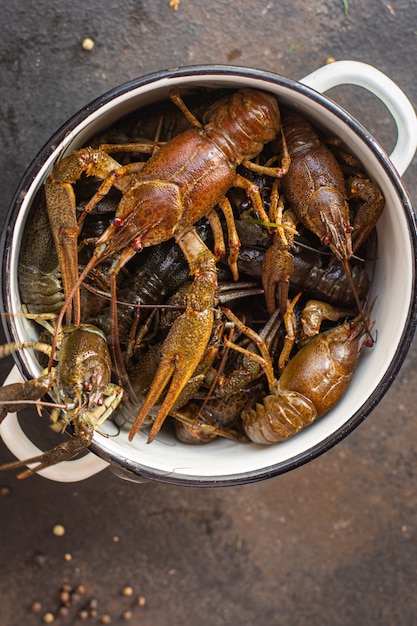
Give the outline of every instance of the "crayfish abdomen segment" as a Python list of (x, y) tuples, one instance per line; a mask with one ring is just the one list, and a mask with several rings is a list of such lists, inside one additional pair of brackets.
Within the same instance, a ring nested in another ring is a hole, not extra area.
[(206, 134), (214, 140), (230, 161), (238, 165), (245, 159), (251, 159), (260, 153), (264, 145), (276, 138), (280, 130), (281, 122), (280, 113), (277, 101), (272, 95), (264, 92), (247, 89), (238, 92), (214, 104), (206, 113), (204, 117)]
[(250, 408), (242, 413), (242, 421), (247, 435), (254, 443), (267, 444), (273, 444), (288, 439), (313, 422), (317, 416), (317, 412), (313, 403), (307, 398), (295, 392), (282, 392), (278, 386), (276, 394), (269, 395), (265, 397), (262, 404), (257, 403), (254, 408)]

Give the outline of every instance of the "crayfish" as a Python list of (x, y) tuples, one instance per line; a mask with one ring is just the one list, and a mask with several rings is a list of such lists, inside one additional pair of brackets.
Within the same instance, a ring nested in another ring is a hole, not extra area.
[[(205, 443), (218, 436), (237, 438), (226, 428), (231, 424), (239, 423), (250, 441), (260, 444), (274, 444), (290, 438), (333, 408), (342, 397), (351, 381), (362, 350), (366, 346), (372, 346), (368, 332), (374, 326), (361, 316), (348, 320), (329, 330), (319, 332), (323, 319), (336, 321), (342, 313), (330, 305), (317, 301), (308, 301), (303, 309), (302, 318), (303, 327), (302, 346), (283, 368), (279, 378), (270, 377), (274, 369), (269, 351), (279, 327), (276, 323), (278, 314), (277, 310), (257, 337), (256, 343), (258, 347), (263, 346), (261, 357), (251, 349), (240, 350), (244, 355), (241, 369), (232, 372), (226, 381), (222, 380), (219, 384), (203, 402), (195, 399), (172, 413), (181, 426), (176, 429), (182, 441), (189, 443)], [(252, 384), (263, 372), (268, 373), (268, 391)], [(300, 293), (292, 300), (285, 315), (291, 325), (294, 308), (299, 298)], [(294, 342), (295, 332), (295, 328), (289, 346), (284, 343), (280, 359), (288, 355)], [(242, 440), (242, 433), (236, 435)], [(251, 331), (252, 338), (257, 334)], [(232, 380), (234, 388), (229, 385)]]
[(342, 397), (351, 381), (363, 347), (373, 345), (368, 333), (373, 326), (360, 316), (353, 320), (349, 320), (333, 329), (320, 333), (308, 341), (292, 358), (284, 368), (271, 393), (263, 398), (262, 402), (243, 411), (242, 420), (245, 431), (251, 440), (257, 443), (267, 444), (276, 443), (292, 436), (330, 410)]
[[(30, 247), (18, 272), (23, 299), (32, 311), (57, 313), (52, 345), (45, 348), (50, 364), (37, 380), (4, 392), (4, 407), (34, 390), (35, 401), (48, 391), (58, 398), (68, 386), (75, 401), (62, 397), (68, 421), (74, 424), (76, 436), (38, 460), (41, 465), (57, 462), (61, 455), (71, 455), (90, 443), (94, 429), (118, 406), (122, 393), (129, 398), (128, 410), (137, 405), (130, 362), (119, 346), (134, 335), (143, 303), (157, 306), (191, 274), (182, 310), (158, 346), (158, 364), (144, 400), (131, 422), (129, 440), (156, 413), (148, 441), (153, 441), (168, 414), (187, 423), (191, 402), (179, 408), (178, 400), (205, 368), (218, 312), (218, 261), (227, 253), (231, 277), (236, 282), (242, 272), (240, 236), (235, 221), (238, 213), (230, 201), (233, 187), (248, 196), (257, 219), (272, 245), (262, 251), (262, 278), (269, 317), (285, 322), (286, 332), (277, 377), (262, 332), (259, 338), (249, 326), (244, 332), (263, 348), (260, 360), (246, 344), (245, 366), (232, 371), (222, 385), (223, 395), (238, 378), (246, 388), (230, 391), (237, 400), (239, 416), (250, 439), (269, 443), (290, 436), (331, 408), (344, 391), (364, 345), (370, 342), (371, 325), (360, 304), (370, 284), (365, 270), (350, 263), (382, 211), (384, 200), (378, 188), (363, 175), (346, 180), (338, 163), (306, 119), (285, 110), (282, 124), (278, 102), (272, 94), (246, 88), (212, 103), (200, 120), (185, 106), (181, 90), (172, 90), (171, 97), (191, 127), (164, 142), (110, 144), (81, 148), (56, 163), (44, 187), (50, 229), (44, 236), (53, 237), (55, 249), (47, 269), (32, 268)], [(333, 275), (338, 283), (338, 299), (356, 305), (355, 319), (318, 335), (291, 358), (294, 334), (291, 328), (295, 302), (290, 299), (289, 288), (315, 289), (320, 280), (319, 297), (333, 289)], [(110, 361), (106, 339), (90, 334), (88, 342), (105, 363), (106, 381), (95, 394), (88, 383), (80, 393), (85, 369), (64, 381), (69, 365), (67, 337), (72, 337), (79, 356), (84, 359), (80, 335), (96, 322), (106, 328), (114, 358)], [(294, 253), (301, 240), (297, 228), (312, 230), (320, 244), (330, 249), (331, 259), (328, 269), (314, 260), (316, 253), (311, 251), (298, 284)], [(112, 196), (118, 197), (110, 226), (101, 221), (92, 254), (85, 254), (90, 238), (84, 231), (92, 213)], [(96, 275), (108, 287), (111, 306), (85, 316), (82, 287), (93, 290)], [(77, 219), (78, 192), (85, 177), (99, 180)], [(30, 279), (36, 274), (45, 282), (45, 309), (40, 307)], [(142, 152), (152, 155), (148, 160), (118, 163), (111, 155)], [(133, 259), (146, 249), (153, 251), (155, 265), (138, 268)], [(252, 378), (258, 380), (266, 371), (269, 388), (252, 387)], [(201, 221), (213, 235), (213, 246), (201, 231)], [(318, 397), (311, 381), (315, 376), (323, 383)], [(123, 390), (109, 383), (112, 368)], [(269, 214), (265, 208), (267, 191), (271, 191)], [(226, 412), (225, 397), (215, 399)], [(217, 429), (206, 426), (211, 439)], [(223, 235), (224, 224), (228, 234), (227, 247)], [(279, 167), (271, 167), (276, 158), (281, 161)], [(34, 218), (44, 224), (43, 213)], [(267, 181), (263, 190), (256, 181)], [(246, 324), (234, 320), (241, 330)], [(172, 253), (178, 244), (180, 255)], [(93, 347), (96, 341), (107, 347)], [(339, 279), (342, 266), (345, 280)]]
[[(235, 281), (238, 277), (237, 262), (239, 244), (230, 203), (225, 196), (230, 187), (237, 186), (246, 190), (260, 214), (265, 215), (258, 189), (235, 171), (242, 162), (246, 167), (266, 172), (275, 177), (281, 177), (288, 171), (289, 161), (285, 148), (281, 166), (265, 168), (249, 161), (261, 152), (265, 144), (275, 139), (280, 131), (280, 115), (277, 101), (272, 95), (261, 91), (247, 89), (235, 93), (215, 103), (207, 110), (202, 124), (187, 108), (178, 89), (169, 94), (193, 126), (158, 148), (146, 163), (132, 163), (121, 167), (107, 152), (123, 151), (123, 147), (84, 148), (57, 162), (45, 185), (46, 200), (63, 279), (66, 302), (57, 320), (58, 333), (65, 314), (69, 323), (73, 301), (75, 325), (80, 323), (79, 287), (91, 271), (105, 260), (111, 259), (112, 292), (115, 296), (117, 274), (135, 254), (144, 248), (174, 238), (187, 260), (194, 281), (188, 293), (186, 309), (173, 326), (163, 346), (161, 362), (148, 395), (132, 427), (128, 438), (132, 439), (172, 378), (171, 384), (153, 425), (149, 441), (155, 437), (167, 415), (201, 359), (210, 337), (213, 321), (213, 307), (217, 289), (217, 261), (226, 251), (219, 218), (213, 208), (219, 206), (224, 216), (229, 235), (229, 262)], [(75, 200), (72, 186), (84, 174), (104, 180), (97, 192), (85, 208), (85, 214), (114, 186), (123, 193), (112, 223), (97, 241), (92, 258), (78, 277), (77, 247), (78, 227), (75, 212)], [(204, 216), (209, 220), (214, 234), (214, 254), (200, 239), (193, 225)]]
[[(359, 313), (363, 309), (353, 280), (349, 262), (366, 239), (381, 215), (385, 201), (380, 189), (360, 169), (360, 165), (352, 156), (339, 152), (340, 156), (355, 173), (346, 179), (334, 153), (319, 136), (309, 120), (293, 110), (282, 109), (282, 128), (291, 162), (287, 173), (281, 180), (281, 192), (289, 208), (284, 207), (284, 202), (276, 191), (272, 210), (272, 218), (279, 223), (272, 246), (265, 255), (264, 266), (264, 282), (266, 298), (270, 315), (275, 307), (275, 290), (278, 286), (278, 298), (281, 310), (285, 310), (290, 278), (294, 268), (291, 250), (294, 244), (294, 233), (299, 222), (316, 235), (322, 244), (329, 247), (335, 258), (341, 263), (355, 298)], [(352, 222), (349, 198), (357, 200), (358, 206)]]
[[(82, 324), (78, 326), (64, 327), (59, 337), (59, 349), (57, 353), (57, 366), (42, 372), (38, 378), (21, 383), (13, 383), (0, 388), (0, 419), (4, 419), (8, 412), (24, 408), (40, 400), (48, 392), (57, 400), (57, 405), (63, 412), (63, 429), (70, 423), (74, 428), (74, 434), (66, 441), (59, 444), (54, 448), (37, 457), (0, 466), (0, 470), (13, 469), (34, 463), (34, 467), (25, 470), (17, 477), (25, 478), (46, 467), (74, 457), (90, 445), (94, 432), (118, 406), (123, 396), (122, 388), (110, 382), (111, 374), (111, 361), (106, 339), (99, 329), (91, 325)], [(6, 356), (14, 351), (31, 348), (51, 356), (52, 345), (40, 342), (23, 343), (7, 344), (0, 350), (0, 357)], [(54, 411), (50, 417), (54, 422)]]

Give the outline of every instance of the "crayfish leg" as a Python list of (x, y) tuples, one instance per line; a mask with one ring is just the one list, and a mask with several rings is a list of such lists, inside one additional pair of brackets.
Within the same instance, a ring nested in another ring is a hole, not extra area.
[[(281, 158), (281, 165), (276, 167), (269, 166), (269, 163), (265, 165), (261, 165), (245, 159), (242, 163), (246, 168), (257, 173), (266, 175), (270, 176), (274, 178), (282, 178), (287, 174), (291, 164), (291, 158), (289, 154), (287, 145), (284, 133), (281, 128), (282, 155)], [(277, 160), (275, 157), (273, 160)]]
[(262, 280), (268, 313), (272, 315), (276, 307), (276, 299), (280, 310), (282, 319), (286, 311), (288, 299), (290, 280), (294, 271), (294, 258), (291, 251), (294, 245), (294, 238), (297, 233), (296, 226), (296, 216), (290, 209), (284, 210), (284, 197), (278, 193), (278, 182), (274, 181), (272, 186), (268, 228), (271, 232), (273, 226), (274, 228), (272, 243), (265, 252), (262, 268)]
[(286, 331), (283, 347), (278, 360), (278, 369), (281, 373), (290, 359), (290, 355), (294, 345), (296, 337), (296, 330), (297, 322), (294, 311), (296, 305), (303, 292), (299, 292), (293, 299), (287, 308), (283, 317), (284, 324)]
[[(173, 103), (176, 105), (193, 127), (199, 128), (203, 128), (203, 123), (199, 121), (197, 117), (190, 110), (185, 103), (183, 99), (183, 95), (191, 91), (194, 93), (197, 91), (203, 91), (207, 92), (207, 88), (194, 88), (191, 90), (187, 88), (174, 88), (170, 90), (169, 95)], [(179, 4), (179, 0), (170, 0), (169, 6), (173, 6), (176, 10)]]
[(263, 369), (267, 379), (270, 392), (274, 388), (275, 382), (274, 370), (269, 351), (269, 347), (274, 337), (279, 324), (278, 311), (275, 312), (262, 332), (262, 336), (246, 325), (235, 316), (233, 312), (225, 307), (222, 307), (222, 310), (228, 318), (242, 332), (257, 346), (261, 354), (259, 355), (236, 344), (225, 338), (224, 341), (225, 345), (245, 355), (257, 363)]

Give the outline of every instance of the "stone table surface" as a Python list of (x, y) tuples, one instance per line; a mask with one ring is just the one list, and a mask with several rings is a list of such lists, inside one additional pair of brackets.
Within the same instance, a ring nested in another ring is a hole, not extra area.
[[(145, 626), (305, 625), (340, 626), (367, 624), (413, 626), (416, 622), (417, 534), (415, 386), (417, 382), (417, 350), (413, 343), (400, 374), (382, 401), (360, 427), (330, 451), (296, 470), (262, 482), (230, 488), (186, 488), (154, 482), (134, 483), (120, 480), (108, 469), (84, 482), (62, 485), (37, 476), (20, 482), (11, 471), (0, 475), (0, 621), (5, 626), (41, 624), (44, 612), (56, 612), (61, 585), (83, 586), (85, 593), (69, 607), (68, 616), (56, 617), (56, 623), (73, 624), (77, 613), (93, 599), (97, 602), (97, 617), (89, 616), (85, 623), (97, 623), (107, 613), (114, 624), (130, 623)], [(0, 41), (0, 130), (1, 144), (0, 217), (2, 225), (20, 177), (44, 143), (72, 115), (102, 93), (123, 82), (159, 69), (196, 64), (231, 64), (268, 70), (297, 80), (332, 59), (355, 59), (374, 65), (394, 80), (416, 106), (417, 3), (413, 0), (386, 1), (292, 0), (270, 1), (182, 0), (177, 12), (164, 0), (121, 0), (117, 3), (103, 2), (9, 0), (2, 8), (3, 34)], [(384, 107), (360, 88), (339, 87), (328, 94), (364, 124), (390, 153), (395, 139), (395, 127)], [(403, 177), (413, 202), (417, 198), (416, 160)], [(0, 441), (0, 464), (13, 458)], [(81, 47), (85, 37), (96, 42), (90, 51)], [(40, 613), (28, 612), (34, 600), (42, 604)], [(3, 380), (11, 364), (8, 360), (1, 362)], [(58, 537), (52, 530), (59, 523), (66, 533)], [(131, 587), (133, 595), (123, 595), (124, 588)]]

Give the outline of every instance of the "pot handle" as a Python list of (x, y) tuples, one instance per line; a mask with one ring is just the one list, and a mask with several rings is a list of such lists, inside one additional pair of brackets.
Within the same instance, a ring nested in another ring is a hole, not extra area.
[(397, 140), (394, 150), (389, 157), (400, 175), (404, 173), (412, 160), (417, 147), (417, 121), (416, 114), (409, 100), (397, 84), (380, 71), (372, 66), (361, 62), (346, 60), (331, 63), (320, 68), (303, 78), (300, 82), (322, 93), (333, 87), (345, 84), (352, 84), (365, 88), (381, 100), (387, 107), (397, 126)]
[[(99, 472), (109, 465), (108, 463), (91, 452), (87, 452), (87, 454), (78, 459), (70, 461), (65, 461), (39, 471), (38, 474), (46, 478), (59, 482), (77, 482), (88, 478)], [(36, 447), (25, 434), (20, 425), (16, 413), (9, 413), (0, 425), (0, 436), (5, 444), (18, 460), (24, 460), (42, 454), (42, 450)], [(22, 382), (23, 379), (16, 365), (15, 365), (10, 372), (3, 385), (18, 382)]]

